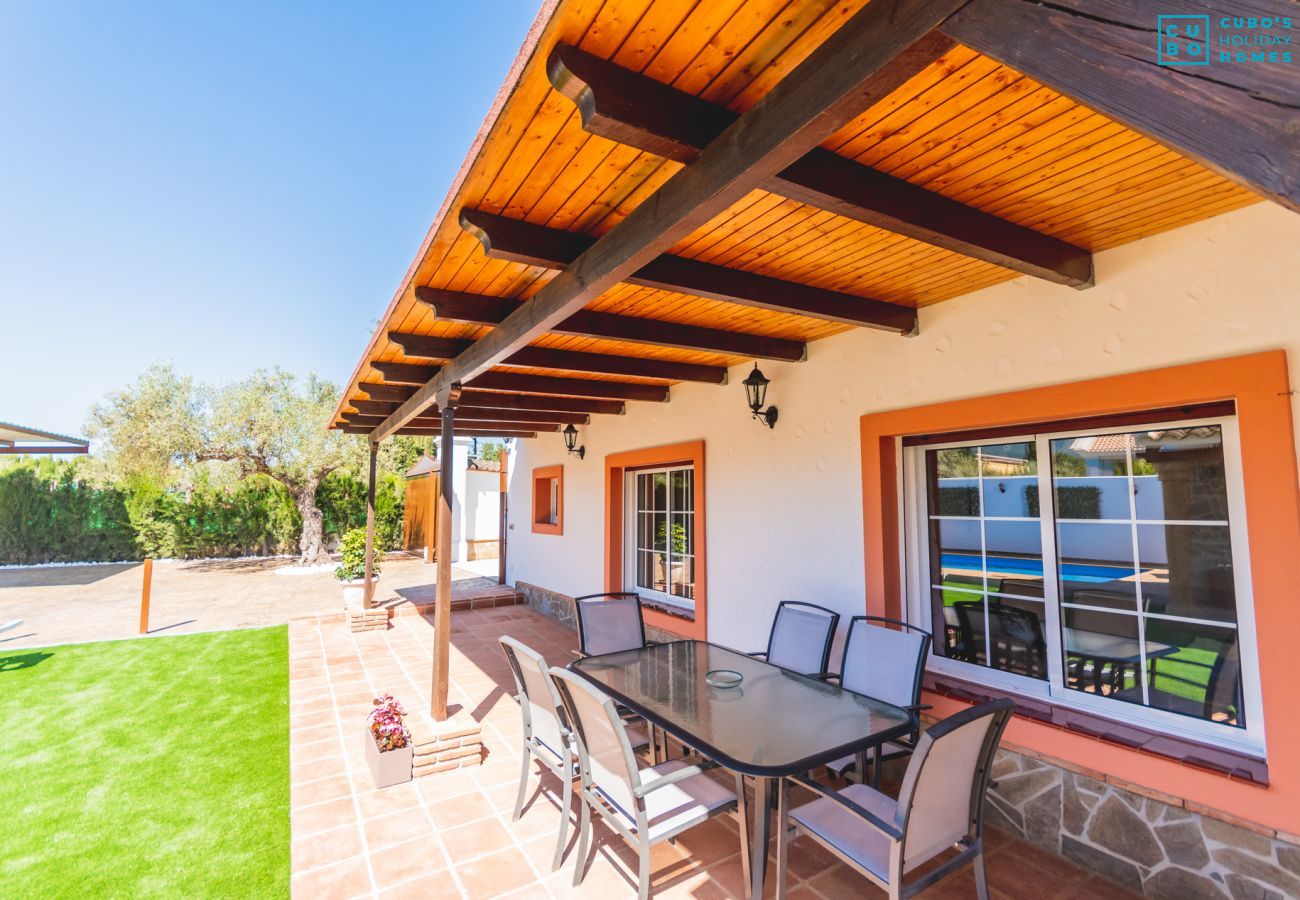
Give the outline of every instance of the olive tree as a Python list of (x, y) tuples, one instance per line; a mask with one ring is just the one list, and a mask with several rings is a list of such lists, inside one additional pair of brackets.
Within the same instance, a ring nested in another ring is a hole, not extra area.
[(104, 442), (95, 448), (112, 479), (129, 482), (141, 477), (169, 483), (179, 466), (218, 460), (233, 466), (239, 479), (261, 474), (285, 486), (301, 515), (300, 562), (307, 565), (329, 561), (324, 545), (323, 518), (315, 497), (322, 480), (334, 470), (359, 463), (365, 443), (357, 437), (326, 428), (337, 396), (336, 387), (312, 373), (302, 379), (280, 369), (259, 369), (241, 381), (218, 387), (199, 386), (168, 364), (153, 365), (127, 388), (111, 393), (92, 409), (88, 430), (93, 440)]

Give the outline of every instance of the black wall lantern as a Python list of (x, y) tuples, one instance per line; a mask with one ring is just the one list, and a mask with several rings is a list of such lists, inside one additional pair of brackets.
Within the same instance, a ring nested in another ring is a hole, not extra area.
[(778, 415), (776, 407), (770, 406), (764, 409), (764, 405), (767, 387), (770, 382), (763, 374), (755, 363), (753, 370), (744, 381), (747, 398), (753, 417), (766, 423), (769, 428), (774, 428)]
[(582, 460), (585, 456), (585, 446), (577, 446), (578, 433), (576, 427), (572, 424), (568, 424), (563, 431), (563, 434), (566, 447), (569, 453), (576, 456)]

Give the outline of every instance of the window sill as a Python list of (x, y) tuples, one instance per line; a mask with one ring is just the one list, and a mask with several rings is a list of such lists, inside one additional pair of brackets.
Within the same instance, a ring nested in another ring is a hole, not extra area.
[(1243, 752), (1209, 745), (1155, 730), (1120, 722), (1077, 708), (963, 679), (944, 673), (926, 672), (922, 687), (927, 691), (957, 700), (975, 703), (1005, 697), (1015, 700), (1017, 716), (1129, 749), (1157, 756), (1232, 778), (1264, 786), (1269, 784), (1266, 760)]
[(694, 611), (654, 599), (648, 599), (643, 596), (641, 600), (642, 606), (675, 618), (693, 622), (695, 618)]

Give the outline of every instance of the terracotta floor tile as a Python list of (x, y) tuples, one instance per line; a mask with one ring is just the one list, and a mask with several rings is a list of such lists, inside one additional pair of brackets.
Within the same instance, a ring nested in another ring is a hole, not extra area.
[(381, 891), (379, 896), (385, 900), (441, 900), (445, 898), (449, 900), (459, 900), (461, 894), (449, 872), (445, 871), (425, 876), (403, 884)]
[(422, 811), (416, 809), (363, 820), (363, 827), (367, 843), (372, 854), (378, 849), (432, 834), (432, 829)]
[(428, 808), (436, 827), (444, 830), (494, 816), (495, 810), (485, 793), (477, 790), (428, 803)]
[(441, 828), (439, 832), (451, 860), (463, 860), (505, 849), (514, 845), (511, 835), (497, 819), (493, 817), (453, 828)]
[(291, 766), (290, 774), (293, 781), (304, 783), (342, 774), (346, 772), (344, 757), (336, 753), (326, 758), (314, 758)]
[(341, 827), (296, 839), (292, 842), (291, 849), (292, 870), (295, 874), (333, 864), (361, 855), (363, 851), (360, 831), (354, 823)]
[(291, 811), (291, 824), (293, 837), (302, 837), (333, 829), (356, 822), (356, 814), (351, 795)]
[(309, 782), (296, 782), (291, 785), (291, 808), (295, 810), (307, 806), (348, 796), (351, 791), (351, 783), (345, 775), (335, 775), (327, 778)]
[(443, 871), (447, 868), (446, 858), (436, 839), (431, 834), (371, 852), (371, 859), (375, 882), (381, 890), (423, 876)]
[(399, 812), (408, 812), (418, 809), (422, 801), (418, 792), (413, 783), (399, 784), (380, 789), (367, 789), (370, 781), (366, 779), (356, 797), (358, 808), (363, 819), (375, 818)]
[(482, 857), (467, 863), (458, 864), (455, 868), (469, 898), (488, 898), (522, 888), (534, 882), (537, 878), (520, 850), (512, 848)]
[(318, 868), (292, 878), (291, 887), (293, 896), (313, 900), (342, 900), (368, 893), (372, 890), (369, 874), (364, 858), (357, 857), (332, 866)]

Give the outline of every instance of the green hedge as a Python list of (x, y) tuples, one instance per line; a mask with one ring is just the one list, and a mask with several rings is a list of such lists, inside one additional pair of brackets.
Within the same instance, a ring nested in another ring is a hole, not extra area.
[[(199, 469), (194, 482), (181, 490), (140, 483), (125, 490), (89, 486), (81, 477), (79, 462), (24, 458), (0, 469), (0, 564), (133, 560), (143, 558), (200, 558), (297, 553), (301, 519), (291, 497), (281, 484), (258, 475), (232, 486), (209, 482)], [(354, 474), (339, 471), (327, 478), (316, 492), (327, 536), (336, 536), (365, 523), (365, 485)], [(376, 490), (378, 546), (387, 549), (396, 547), (402, 535), (402, 482), (396, 475), (384, 474)]]

